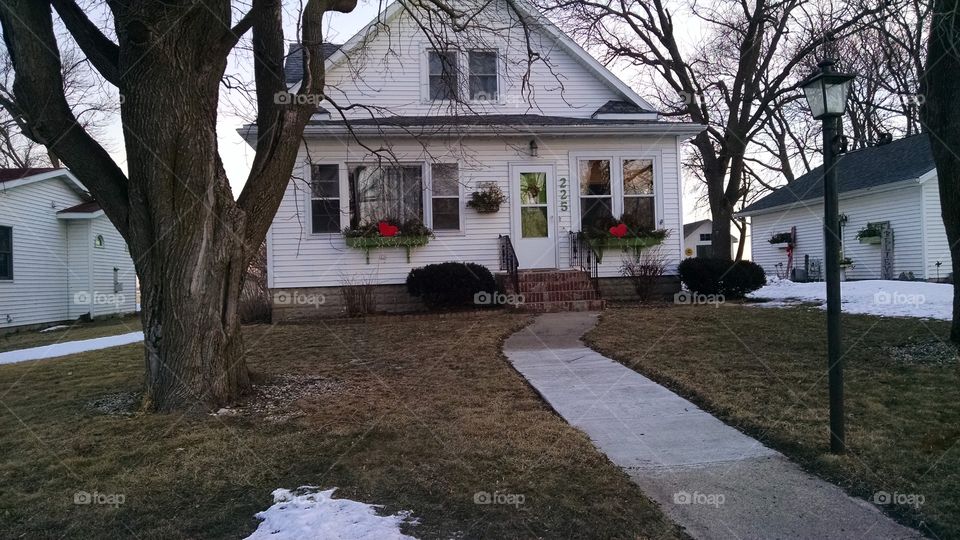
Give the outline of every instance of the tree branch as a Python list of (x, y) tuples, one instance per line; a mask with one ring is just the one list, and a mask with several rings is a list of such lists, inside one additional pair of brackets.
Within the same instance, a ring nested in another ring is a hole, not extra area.
[(105, 79), (116, 86), (119, 86), (120, 73), (119, 68), (119, 47), (103, 34), (99, 29), (73, 0), (50, 0), (60, 17), (71, 34), (91, 63)]

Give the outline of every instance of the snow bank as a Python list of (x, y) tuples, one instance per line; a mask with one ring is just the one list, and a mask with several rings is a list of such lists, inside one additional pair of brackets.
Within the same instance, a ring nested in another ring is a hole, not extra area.
[(33, 360), (59, 357), (84, 352), (135, 343), (143, 341), (143, 332), (138, 332), (92, 339), (66, 342), (0, 353), (0, 365)]
[(386, 516), (377, 515), (378, 506), (345, 499), (332, 499), (335, 488), (318, 492), (314, 486), (304, 486), (294, 491), (279, 489), (273, 492), (274, 503), (268, 510), (255, 514), (263, 522), (247, 540), (307, 540), (311, 539), (336, 540), (416, 540), (412, 537), (402, 534), (399, 528), (404, 522), (415, 523), (408, 513)]
[[(847, 313), (864, 314), (893, 317), (908, 317), (952, 320), (953, 285), (922, 282), (879, 280), (841, 282), (842, 310)], [(749, 295), (750, 298), (771, 300), (771, 302), (754, 305), (776, 307), (795, 305), (802, 302), (814, 302), (823, 304), (826, 300), (826, 287), (824, 282), (799, 283), (771, 278), (764, 287)]]

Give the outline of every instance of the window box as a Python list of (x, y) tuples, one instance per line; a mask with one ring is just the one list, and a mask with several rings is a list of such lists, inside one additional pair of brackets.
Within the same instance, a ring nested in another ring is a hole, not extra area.
[(879, 236), (865, 236), (858, 239), (861, 244), (879, 244), (882, 242), (882, 238)]
[(792, 244), (789, 242), (778, 242), (776, 243), (771, 243), (772, 247), (779, 249), (786, 249)]
[(605, 250), (612, 249), (619, 249), (623, 251), (633, 250), (637, 252), (647, 248), (662, 244), (666, 236), (666, 231), (654, 231), (654, 234), (648, 236), (618, 237), (611, 236), (607, 237), (587, 237), (587, 242), (596, 256), (598, 263), (602, 263), (603, 254)]
[(428, 244), (431, 237), (425, 235), (423, 236), (397, 236), (389, 237), (379, 236), (371, 237), (345, 236), (345, 242), (348, 247), (364, 250), (367, 264), (370, 262), (369, 257), (370, 251), (374, 249), (400, 247), (406, 249), (407, 262), (410, 263), (410, 253), (412, 248), (424, 246)]
[(858, 231), (856, 237), (861, 244), (880, 244), (882, 240), (883, 228), (888, 225), (885, 223), (868, 223), (864, 228)]

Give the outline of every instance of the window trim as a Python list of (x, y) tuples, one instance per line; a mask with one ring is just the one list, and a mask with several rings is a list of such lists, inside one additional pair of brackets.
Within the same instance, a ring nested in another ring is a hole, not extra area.
[[(345, 165), (343, 162), (325, 161), (320, 161), (314, 162), (306, 161), (303, 166), (303, 177), (306, 188), (305, 207), (304, 216), (308, 234), (308, 237), (319, 237), (328, 238), (333, 235), (342, 236), (342, 232), (346, 225), (344, 225), (344, 199), (343, 194), (345, 189), (346, 179)], [(339, 198), (340, 222), (340, 227), (338, 231), (334, 232), (313, 232), (313, 219), (312, 204), (313, 198), (312, 175), (312, 165), (336, 165), (338, 169), (340, 197)]]
[[(443, 50), (435, 47), (426, 42), (421, 48), (422, 52), (421, 57), (421, 93), (422, 102), (426, 104), (433, 104), (437, 103), (442, 104), (455, 103), (463, 99), (464, 85), (462, 74), (463, 74), (463, 51), (454, 48)], [(430, 93), (430, 53), (434, 52), (441, 53), (448, 52), (453, 54), (457, 62), (456, 71), (456, 79), (454, 88), (456, 93), (454, 99), (432, 99)]]
[(0, 282), (13, 282), (15, 277), (14, 258), (14, 241), (13, 226), (0, 225), (0, 230), (5, 229), (9, 231), (10, 245), (9, 257), (10, 259), (10, 272), (9, 277), (0, 276)]
[[(347, 196), (341, 198), (341, 224), (345, 218), (347, 225), (344, 227), (350, 227), (350, 198), (352, 194), (349, 185), (349, 175), (352, 167), (378, 165), (382, 167), (420, 167), (421, 171), (421, 208), (423, 215), (423, 222), (427, 227), (431, 227), (432, 223), (432, 205), (427, 205), (427, 200), (431, 198), (432, 191), (428, 188), (429, 176), (431, 172), (428, 162), (420, 161), (406, 161), (402, 160), (395, 162), (379, 164), (375, 161), (368, 162), (364, 161), (348, 161), (343, 162), (341, 170), (345, 173), (347, 186), (346, 189)], [(346, 211), (344, 216), (343, 209), (343, 201), (346, 200)]]
[[(491, 47), (468, 48), (464, 54), (466, 62), (463, 64), (466, 68), (465, 92), (467, 102), (479, 104), (490, 104), (488, 103), (500, 104), (504, 103), (504, 90), (503, 86), (505, 62), (499, 49)], [(470, 54), (474, 52), (482, 52), (493, 53), (496, 59), (496, 66), (495, 73), (497, 85), (497, 94), (496, 99), (490, 100), (476, 100), (472, 98), (470, 88), (470, 79), (472, 75), (470, 68)]]
[(569, 159), (569, 169), (572, 173), (570, 178), (575, 179), (577, 190), (577, 196), (572, 198), (571, 231), (581, 231), (581, 219), (579, 163), (586, 160), (609, 160), (611, 164), (611, 205), (613, 214), (617, 219), (622, 218), (624, 207), (623, 161), (634, 159), (652, 160), (653, 166), (653, 180), (654, 218), (655, 228), (662, 228), (665, 218), (663, 188), (664, 190), (662, 150), (658, 149), (631, 151), (617, 150), (605, 152), (601, 151), (577, 152), (571, 152)]

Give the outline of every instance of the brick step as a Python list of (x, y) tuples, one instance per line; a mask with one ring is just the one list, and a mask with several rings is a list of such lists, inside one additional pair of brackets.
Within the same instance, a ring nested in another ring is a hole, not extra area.
[(527, 302), (516, 307), (518, 311), (534, 313), (549, 313), (579, 311), (602, 311), (605, 306), (605, 300), (579, 300), (577, 301), (545, 302)]
[(577, 282), (521, 282), (519, 285), (519, 292), (524, 294), (533, 293), (560, 292), (587, 290), (593, 290), (593, 283), (588, 279)]
[(584, 289), (564, 291), (532, 292), (523, 292), (521, 294), (525, 303), (554, 302), (592, 300), (599, 300), (600, 296), (598, 292), (592, 288)]
[(557, 271), (520, 271), (518, 276), (521, 283), (556, 282), (577, 282), (590, 279), (586, 272), (575, 270), (559, 270)]

